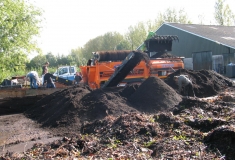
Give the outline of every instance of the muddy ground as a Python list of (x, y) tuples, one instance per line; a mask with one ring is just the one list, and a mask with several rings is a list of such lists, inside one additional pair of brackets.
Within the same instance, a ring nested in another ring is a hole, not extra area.
[[(235, 103), (234, 93), (235, 89), (231, 80), (212, 71), (203, 71), (180, 70), (170, 76), (164, 81), (156, 77), (150, 77), (141, 84), (129, 85), (124, 88), (116, 87), (104, 89), (100, 89), (92, 91), (87, 86), (81, 85), (62, 90), (40, 99), (35, 99), (35, 104), (24, 108), (19, 103), (18, 106), (25, 109), (18, 111), (14, 106), (9, 115), (0, 113), (1, 155), (1, 159), (51, 159), (55, 158), (60, 159), (70, 158), (91, 159), (171, 159), (234, 159), (235, 155), (235, 138), (234, 119), (235, 115), (234, 110)], [(178, 87), (173, 79), (173, 75), (188, 74), (194, 85), (194, 91), (197, 97), (186, 97), (178, 92)], [(6, 101), (1, 103), (0, 108), (4, 108)], [(11, 101), (13, 105), (15, 101)]]

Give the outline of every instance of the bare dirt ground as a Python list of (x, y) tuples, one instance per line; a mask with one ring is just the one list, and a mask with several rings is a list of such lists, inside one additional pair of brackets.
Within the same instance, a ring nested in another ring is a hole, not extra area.
[[(18, 114), (5, 115), (0, 116), (1, 135), (1, 159), (71, 159), (75, 158), (80, 159), (229, 159), (234, 159), (235, 155), (235, 130), (234, 126), (235, 108), (234, 87), (232, 81), (212, 71), (199, 71), (181, 70), (168, 77), (165, 82), (156, 77), (150, 77), (140, 85), (130, 85), (123, 88), (115, 88), (100, 89), (92, 91), (87, 86), (76, 86), (56, 92), (35, 102), (36, 103)], [(197, 97), (185, 97), (178, 93), (177, 86), (173, 80), (173, 75), (188, 74), (192, 80), (194, 85), (194, 91)], [(21, 147), (16, 145), (23, 144)], [(0, 108), (5, 105), (1, 104)]]
[(39, 143), (39, 142), (43, 143), (47, 143), (55, 140), (59, 138), (53, 136), (50, 132), (40, 128), (40, 125), (30, 119), (26, 117), (22, 114), (12, 114), (10, 115), (6, 115), (0, 116), (0, 154), (6, 153), (7, 151), (22, 152), (26, 151), (28, 149), (32, 148), (34, 143)]

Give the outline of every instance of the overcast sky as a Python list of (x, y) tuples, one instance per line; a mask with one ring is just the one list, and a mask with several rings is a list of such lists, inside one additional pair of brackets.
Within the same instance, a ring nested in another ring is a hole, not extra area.
[[(215, 0), (28, 0), (32, 3), (43, 10), (43, 14), (44, 20), (42, 24), (43, 28), (40, 36), (38, 39), (38, 44), (45, 54), (51, 51), (54, 55), (61, 54), (67, 55), (71, 50), (82, 46), (91, 39), (108, 32), (115, 31), (124, 34), (130, 25), (136, 25), (138, 22), (156, 19), (159, 12), (164, 13), (168, 7), (169, 8), (178, 10), (183, 9), (188, 14), (188, 18), (194, 23), (198, 25), (199, 21), (198, 15), (202, 15), (204, 18), (204, 23), (209, 24), (214, 24), (214, 10)], [(229, 4), (234, 14), (235, 12), (235, 0), (226, 0), (226, 3)]]

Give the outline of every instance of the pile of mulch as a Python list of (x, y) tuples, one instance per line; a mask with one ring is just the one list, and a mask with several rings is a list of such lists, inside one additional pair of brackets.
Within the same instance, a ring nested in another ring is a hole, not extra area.
[(75, 124), (72, 130), (80, 129), (81, 124), (80, 120), (78, 116), (81, 115), (80, 110), (82, 106), (81, 106), (79, 101), (86, 95), (90, 93), (91, 91), (88, 87), (84, 86), (74, 86), (72, 87), (58, 91), (43, 98), (39, 101), (36, 104), (26, 111), (25, 110), (25, 115), (30, 118), (33, 119), (42, 124), (43, 127), (57, 127)]
[(163, 53), (163, 54), (158, 57), (160, 58), (178, 58), (178, 56), (172, 54), (167, 52)]
[(84, 96), (80, 101), (80, 103), (82, 107), (80, 110), (81, 114), (82, 113), (81, 117), (86, 121), (93, 121), (99, 119), (103, 119), (104, 117), (112, 115), (113, 116), (120, 116), (120, 115), (129, 113), (134, 112), (138, 112), (133, 106), (124, 99), (123, 98), (119, 93), (122, 88), (114, 87), (115, 88), (98, 89)]
[[(0, 158), (20, 159), (48, 159), (57, 158), (64, 159), (68, 158), (99, 159), (183, 159), (220, 159), (225, 157), (232, 160), (235, 156), (234, 139), (235, 132), (233, 126), (235, 123), (234, 119), (235, 115), (234, 110), (235, 105), (231, 103), (206, 102), (196, 98), (183, 98), (171, 87), (162, 80), (156, 77), (149, 77), (140, 85), (131, 85), (124, 88), (116, 87), (91, 91), (87, 86), (80, 85), (71, 87), (54, 93), (40, 100), (30, 109), (25, 112), (28, 117), (33, 119), (51, 131), (54, 135), (65, 136), (63, 139), (47, 144), (37, 144), (31, 149), (21, 154), (17, 154), (8, 152)], [(199, 91), (195, 95), (207, 95), (211, 88), (218, 92), (222, 89), (231, 85), (226, 78), (211, 71), (198, 71), (183, 70), (175, 72), (175, 75), (183, 74), (188, 74)], [(174, 75), (170, 75), (166, 81), (177, 89), (177, 85), (171, 81)], [(221, 139), (227, 143), (227, 149)], [(224, 130), (220, 128), (229, 128)]]
[(56, 92), (43, 98), (32, 107), (25, 112), (26, 116), (33, 119), (42, 124), (42, 127), (53, 127), (57, 135), (61, 135), (68, 134), (68, 132), (79, 132), (82, 125), (87, 121), (93, 121), (98, 119), (102, 119), (109, 115), (120, 116), (120, 115), (132, 112), (139, 112), (134, 108), (129, 106), (127, 101), (120, 96), (119, 93), (120, 88), (114, 87), (116, 88), (99, 89), (92, 91), (86, 86), (75, 86)]
[(184, 75), (188, 75), (193, 84), (193, 89), (196, 96), (197, 97), (206, 97), (213, 96), (217, 94), (227, 88), (233, 86), (233, 81), (228, 78), (222, 75), (221, 75), (214, 71), (210, 70), (194, 70), (180, 69), (178, 70), (167, 77), (167, 79), (165, 79), (165, 83), (166, 83), (173, 88), (180, 94), (184, 94), (183, 93), (179, 93), (178, 88), (178, 86), (174, 79), (174, 76)]
[[(84, 122), (89, 121), (93, 121), (98, 120), (111, 115), (116, 117), (123, 114), (127, 114), (133, 112), (137, 112), (154, 113), (160, 110), (166, 110), (172, 108), (176, 105), (181, 101), (181, 97), (170, 87), (160, 79), (156, 77), (150, 77), (139, 86), (135, 86), (132, 92), (130, 86), (129, 89), (123, 89), (119, 87), (108, 88), (104, 89), (98, 89), (91, 92), (88, 87), (84, 86), (76, 86), (60, 91), (54, 93), (42, 99), (38, 102), (31, 108), (25, 112), (28, 117), (34, 119), (40, 123), (41, 123), (43, 127), (55, 127), (53, 128), (67, 127), (67, 131), (76, 131), (82, 126)], [(127, 98), (127, 94), (132, 96)]]
[(128, 99), (138, 110), (149, 113), (154, 113), (158, 111), (166, 110), (170, 108), (172, 108), (176, 105), (182, 100), (180, 95), (173, 89), (164, 82), (164, 81), (157, 77), (150, 77), (144, 81), (139, 87)]
[(224, 158), (229, 159), (234, 159), (235, 153), (234, 154), (235, 148), (235, 141), (234, 143), (235, 137), (235, 131), (234, 127), (227, 125), (225, 125), (217, 128), (208, 134), (205, 138), (205, 144), (209, 146), (209, 149), (214, 149), (218, 150), (216, 151), (222, 153)]
[(139, 88), (139, 84), (128, 84), (120, 91), (120, 95), (123, 97), (128, 98), (135, 92), (137, 92), (135, 91)]
[[(221, 106), (220, 109), (215, 105), (199, 101), (199, 106), (183, 106), (179, 112), (172, 115), (172, 110), (166, 112), (166, 111), (151, 115), (147, 115), (142, 113), (136, 113), (124, 114), (117, 117), (111, 116), (107, 116), (103, 119), (97, 120), (83, 125), (81, 129), (82, 131), (82, 135), (77, 133), (71, 136), (66, 136), (59, 140), (46, 144), (37, 143), (30, 149), (20, 154), (8, 152), (4, 155), (4, 158), (19, 159), (33, 159), (50, 159), (54, 158), (61, 159), (73, 159), (77, 158), (86, 159), (134, 159), (191, 159), (231, 159), (235, 156), (234, 139), (235, 134), (234, 127), (228, 126), (220, 125), (211, 129), (207, 132), (190, 126), (188, 122), (197, 122), (197, 119), (205, 120), (208, 119), (212, 122), (220, 117), (234, 117), (233, 106), (229, 106), (225, 107)], [(183, 104), (191, 104), (196, 99), (188, 99), (189, 102), (185, 99)], [(209, 112), (215, 112), (219, 110), (221, 111), (215, 115)], [(204, 125), (204, 129), (208, 126)], [(200, 106), (202, 104), (202, 109)]]

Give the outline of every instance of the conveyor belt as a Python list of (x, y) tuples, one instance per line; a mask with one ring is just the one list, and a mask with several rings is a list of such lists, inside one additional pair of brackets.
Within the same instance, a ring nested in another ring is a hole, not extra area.
[(113, 87), (118, 85), (120, 82), (124, 80), (126, 76), (130, 73), (130, 71), (134, 69), (135, 66), (139, 64), (141, 60), (145, 60), (147, 65), (148, 63), (149, 65), (149, 58), (147, 54), (143, 52), (131, 51), (128, 56), (124, 59), (121, 65), (120, 65), (109, 79), (101, 88), (109, 87)]

